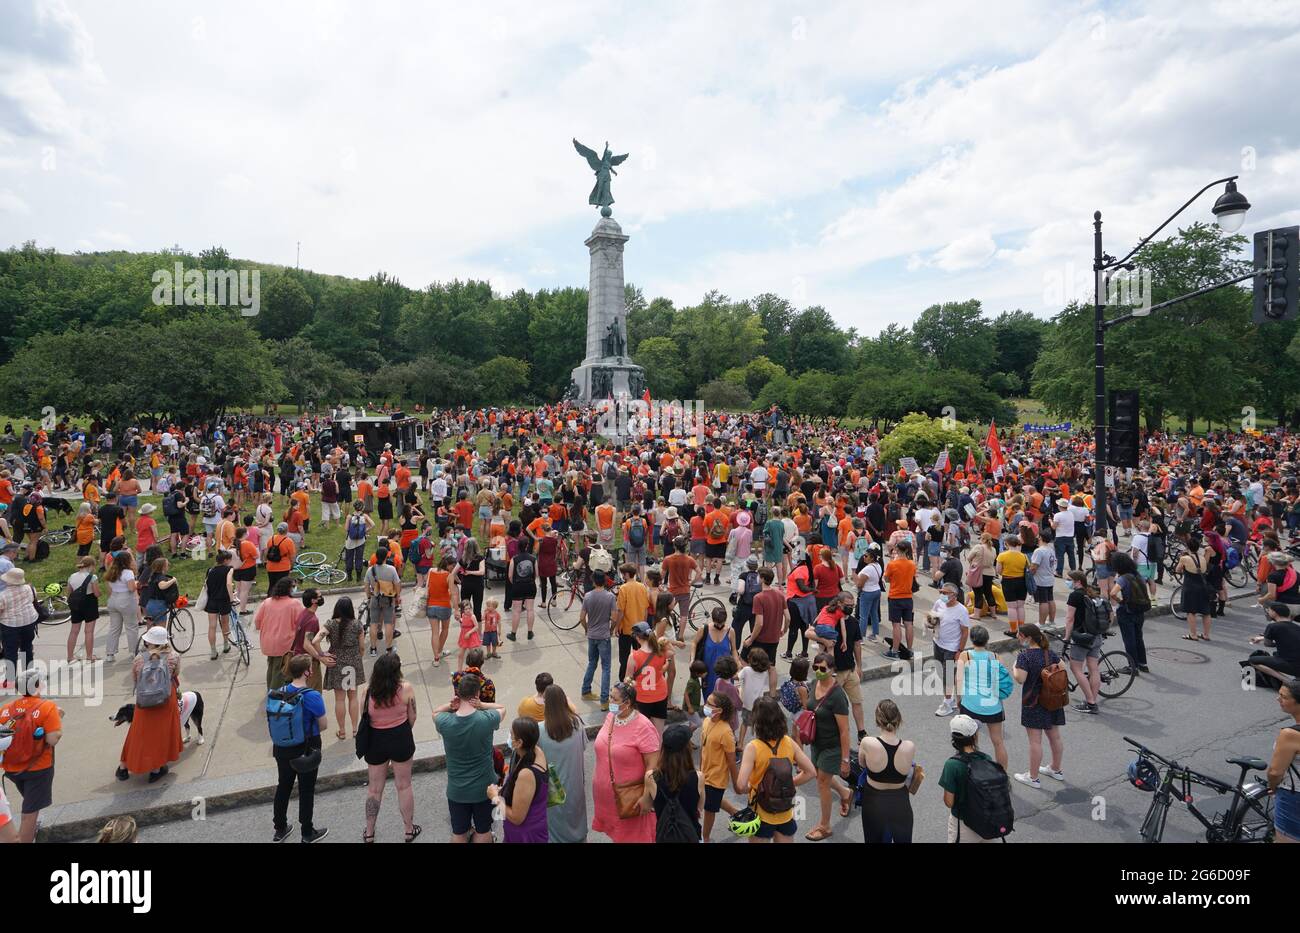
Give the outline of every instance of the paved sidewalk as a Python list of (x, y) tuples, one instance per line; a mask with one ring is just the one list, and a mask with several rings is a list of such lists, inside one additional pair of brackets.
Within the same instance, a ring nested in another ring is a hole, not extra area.
[[(63, 696), (65, 738), (58, 748), (53, 806), (42, 816), (43, 838), (81, 838), (112, 814), (129, 812), (145, 823), (174, 818), (202, 801), (218, 809), (263, 798), (276, 783), (262, 706), (265, 693), (265, 663), (257, 648), (255, 631), (252, 668), (237, 668), (233, 651), (211, 662), (207, 656), (205, 617), (195, 613), (201, 624), (194, 645), (181, 661), (181, 687), (202, 692), (205, 704), (205, 744), (190, 743), (164, 779), (150, 786), (143, 775), (121, 783), (113, 777), (126, 729), (114, 727), (109, 721), (120, 705), (133, 701), (129, 657), (123, 650), (114, 664), (102, 666), (102, 682), (89, 675), (81, 682), (82, 692)], [(572, 610), (573, 629), (565, 631), (550, 625), (543, 610), (537, 611), (534, 640), (527, 640), (521, 624), (519, 642), (503, 642), (500, 659), (487, 662), (486, 673), (496, 683), (498, 700), (511, 711), (532, 692), (534, 676), (548, 670), (590, 723), (599, 723), (599, 704), (580, 700), (580, 684), (586, 665), (586, 638)], [(422, 595), (408, 588), (403, 599), (407, 613), (396, 648), (402, 653), (404, 676), (416, 686), (419, 718), (415, 728), (419, 769), (441, 768), (441, 747), (428, 712), (450, 698), (450, 678), (456, 654), (434, 667), (428, 620), (409, 614), (423, 604)], [(321, 778), (323, 788), (355, 781), (365, 767), (354, 757), (351, 739), (340, 741), (334, 735), (332, 696), (326, 696), (331, 722), (326, 734)], [(38, 661), (63, 660), (69, 628), (65, 625), (42, 626), (35, 648)], [(883, 657), (883, 641), (863, 643), (864, 680), (888, 677), (902, 669)], [(937, 593), (925, 581), (917, 594), (916, 651), (927, 658), (932, 654), (922, 616)], [(995, 651), (1011, 650), (1015, 640), (1005, 637), (1006, 619), (1004, 614), (989, 625)], [(676, 698), (684, 685), (690, 648), (677, 650), (679, 677), (673, 692)], [(1152, 617), (1168, 613), (1169, 588), (1162, 588)], [(1065, 584), (1057, 582), (1058, 618), (1064, 619)], [(107, 618), (100, 618), (96, 652), (101, 655)], [(706, 586), (704, 592), (726, 598), (726, 587)], [(336, 597), (332, 596), (320, 616), (326, 619)], [(455, 652), (455, 625), (447, 645)], [(778, 661), (778, 670), (785, 675), (789, 662)], [(489, 588), (489, 594), (501, 597), (500, 585)], [(1028, 607), (1028, 620), (1036, 620), (1036, 609)], [(497, 736), (499, 743), (507, 740), (505, 728)], [(889, 634), (888, 624), (882, 624), (881, 636)]]

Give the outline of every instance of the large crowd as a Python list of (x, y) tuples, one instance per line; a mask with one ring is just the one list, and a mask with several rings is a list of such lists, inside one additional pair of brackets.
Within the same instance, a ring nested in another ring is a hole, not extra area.
[[(708, 841), (721, 811), (728, 830), (753, 841), (793, 842), (800, 785), (815, 785), (818, 807), (804, 838), (822, 841), (858, 806), (866, 841), (911, 842), (914, 798), (926, 777), (893, 699), (866, 710), (861, 685), (874, 653), (897, 665), (935, 663), (944, 693), (935, 715), (950, 718), (953, 751), (938, 777), (952, 842), (1004, 839), (1013, 822), (1006, 782), (1065, 781), (1066, 667), (1080, 687), (1075, 713), (1102, 715), (1097, 663), (1113, 623), (1135, 676), (1150, 671), (1142, 627), (1167, 573), (1178, 575), (1189, 641), (1208, 641), (1228, 599), (1227, 574), (1247, 565), (1268, 617), (1244, 666), (1297, 722), (1281, 731), (1268, 771), (1279, 842), (1300, 840), (1300, 799), (1291, 778), (1300, 748), (1300, 586), (1291, 543), (1300, 528), (1300, 437), (1283, 432), (1144, 437), (1140, 467), (1112, 473), (1104, 523), (1097, 523), (1091, 441), (1085, 434), (997, 433), (997, 470), (950, 458), (911, 470), (881, 460), (876, 429), (763, 414), (708, 413), (700, 437), (599, 437), (599, 412), (562, 403), (538, 408), (422, 412), (428, 444), (414, 453), (335, 436), (329, 416), (232, 415), (208, 424), (130, 426), (119, 439), (107, 425), (4, 428), (15, 448), (0, 471), (0, 617), (6, 694), (0, 717), (5, 773), (23, 801), (17, 830), (0, 793), (0, 838), (34, 839), (37, 814), (51, 803), (60, 714), (31, 658), (41, 603), (28, 578), (45, 561), (54, 509), (67, 508), (79, 561), (64, 585), (71, 614), (66, 660), (114, 662), (125, 649), (137, 690), (116, 777), (160, 779), (179, 757), (194, 708), (166, 623), (179, 598), (174, 562), (201, 561), (209, 662), (228, 652), (241, 615), (257, 630), (268, 692), (265, 710), (279, 775), (273, 818), (275, 841), (290, 837), (289, 800), (296, 784), (301, 840), (319, 840), (312, 800), (324, 733), (347, 741), (368, 764), (365, 841), (371, 842), (390, 770), (408, 843), (420, 835), (411, 780), (417, 711), (398, 641), (418, 618), (429, 622), (433, 666), (447, 665), (448, 702), (432, 711), (445, 754), (452, 840), (490, 841), (497, 819), (505, 842), (581, 841), (593, 830), (618, 841)], [(576, 589), (589, 662), (575, 698), (543, 671), (515, 712), (505, 755), (492, 744), (506, 717), (488, 669), (506, 642), (533, 639), (538, 611)], [(341, 527), (340, 569), (352, 589), (324, 613), (326, 587), (303, 587), (292, 571), (314, 534)], [(1010, 773), (1004, 730), (1016, 694), (1029, 749), (1025, 769)], [(1010, 668), (989, 645), (1002, 638), (1016, 639)], [(593, 738), (574, 698), (600, 710)], [(927, 631), (930, 656), (917, 650), (917, 626)]]

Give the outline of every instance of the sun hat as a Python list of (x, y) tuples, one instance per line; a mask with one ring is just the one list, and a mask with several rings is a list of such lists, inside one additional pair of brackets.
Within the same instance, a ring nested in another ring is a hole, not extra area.
[(12, 586), (20, 586), (26, 584), (26, 579), (25, 572), (22, 568), (14, 567), (4, 573), (0, 578), (5, 584)]
[(142, 515), (150, 514), (156, 510), (157, 506), (152, 503), (146, 503), (145, 505), (141, 506), (140, 511)]
[(169, 635), (167, 629), (161, 626), (153, 626), (147, 630), (143, 637), (143, 641), (147, 644), (158, 646), (167, 644), (169, 640)]

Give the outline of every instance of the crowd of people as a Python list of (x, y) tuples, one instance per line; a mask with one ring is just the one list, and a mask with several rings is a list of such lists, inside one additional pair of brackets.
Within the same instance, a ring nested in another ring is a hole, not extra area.
[[(273, 820), (276, 841), (289, 838), (288, 803), (296, 785), (303, 842), (325, 836), (312, 820), (314, 780), (333, 691), (335, 738), (354, 741), (368, 768), (365, 841), (373, 841), (388, 772), (393, 772), (406, 842), (419, 837), (411, 779), (417, 706), (396, 640), (427, 619), (434, 667), (451, 658), (449, 700), (432, 712), (445, 752), (452, 839), (486, 842), (500, 819), (505, 842), (579, 841), (595, 830), (617, 841), (708, 841), (721, 811), (731, 831), (752, 841), (793, 841), (797, 787), (815, 783), (818, 808), (803, 838), (824, 841), (857, 805), (867, 841), (911, 842), (913, 800), (926, 776), (893, 699), (867, 710), (861, 685), (872, 651), (899, 665), (918, 661), (917, 624), (924, 625), (944, 691), (936, 715), (950, 718), (953, 752), (938, 778), (954, 843), (1004, 838), (1013, 816), (1001, 811), (1007, 777), (1033, 788), (1065, 780), (1065, 664), (1080, 686), (1079, 715), (1102, 714), (1097, 662), (1112, 616), (1136, 676), (1149, 671), (1142, 626), (1167, 573), (1179, 575), (1190, 640), (1208, 641), (1227, 601), (1227, 573), (1249, 560), (1268, 619), (1244, 665), (1293, 716), (1300, 663), (1300, 588), (1291, 541), (1300, 526), (1299, 439), (1283, 432), (1194, 438), (1147, 434), (1139, 469), (1114, 473), (1104, 525), (1097, 522), (1088, 436), (1002, 433), (995, 473), (969, 461), (907, 470), (881, 460), (877, 430), (763, 414), (708, 413), (701, 442), (648, 435), (613, 442), (597, 435), (599, 413), (569, 403), (537, 408), (432, 412), (423, 451), (375, 450), (334, 434), (328, 417), (229, 417), (211, 425), (128, 427), (120, 444), (106, 425), (22, 431), (21, 456), (0, 472), (0, 619), (7, 683), (20, 693), (0, 718), (40, 711), (49, 724), (29, 754), (50, 751), (61, 730), (30, 666), (37, 612), (26, 572), (38, 566), (51, 503), (76, 493), (77, 568), (65, 583), (73, 613), (66, 658), (116, 659), (125, 632), (138, 699), (116, 776), (161, 778), (180, 755), (185, 702), (178, 657), (167, 645), (166, 613), (178, 596), (172, 561), (202, 560), (210, 664), (230, 650), (230, 614), (251, 614), (266, 668), (267, 716), (286, 730), (274, 745), (279, 777)], [(510, 724), (507, 756), (492, 746), (505, 714), (485, 668), (507, 642), (534, 638), (538, 610), (577, 585), (589, 660), (577, 693), (602, 713), (594, 738), (563, 687), (542, 673)], [(342, 571), (360, 592), (325, 605), (323, 590), (298, 587), (291, 571), (310, 534), (342, 528)], [(1292, 763), (1299, 742), (1284, 729), (1271, 766), (1279, 839), (1300, 839)], [(47, 805), (54, 765), (10, 751), (3, 762), (28, 809)], [(1004, 727), (1016, 688), (1029, 758), (1011, 774)], [(721, 588), (729, 604), (690, 622), (703, 587)], [(1017, 645), (1009, 668), (989, 646), (1001, 635)], [(106, 637), (95, 642), (102, 598), (109, 616)]]

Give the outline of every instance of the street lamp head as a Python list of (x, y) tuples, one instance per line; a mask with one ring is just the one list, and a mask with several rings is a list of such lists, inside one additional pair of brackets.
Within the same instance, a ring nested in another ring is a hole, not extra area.
[(1216, 201), (1212, 211), (1215, 216), (1220, 227), (1225, 233), (1234, 233), (1242, 227), (1246, 213), (1250, 207), (1248, 200), (1238, 192), (1235, 181), (1229, 181), (1226, 186), (1225, 191)]

